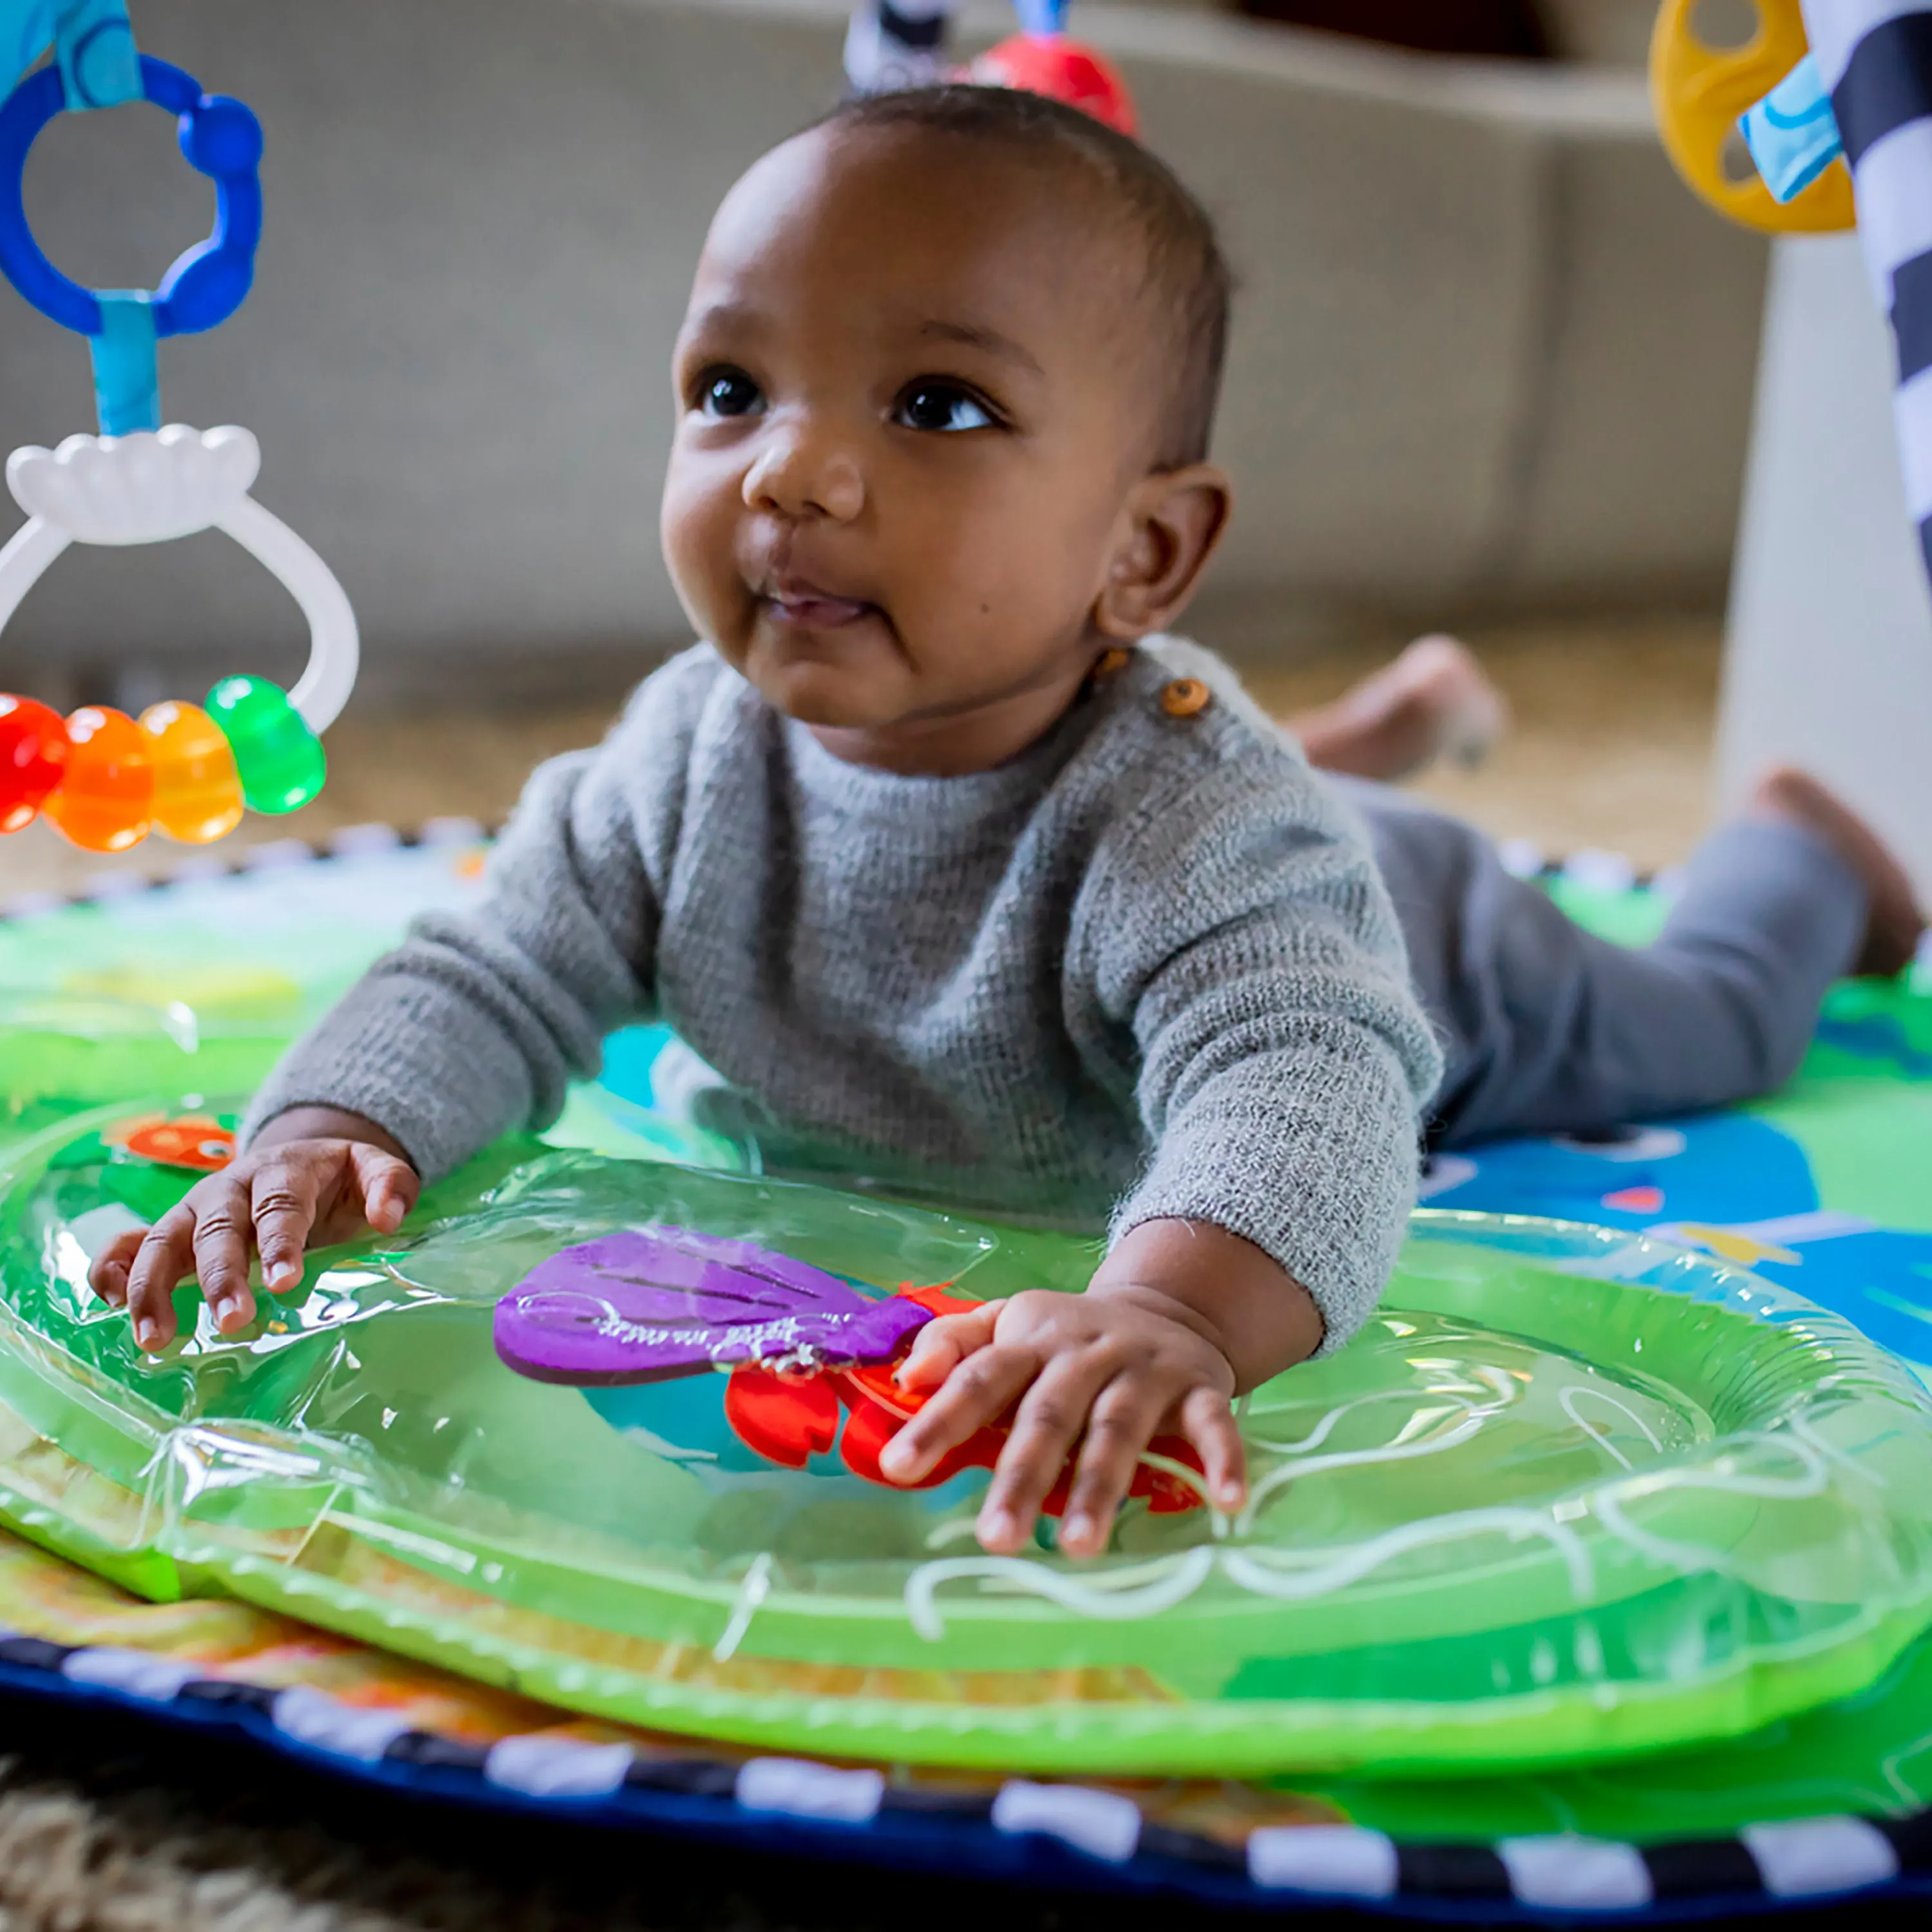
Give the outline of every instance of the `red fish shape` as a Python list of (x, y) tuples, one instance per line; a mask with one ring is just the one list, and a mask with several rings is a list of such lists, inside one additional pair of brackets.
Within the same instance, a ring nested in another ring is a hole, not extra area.
[[(867, 1481), (888, 1487), (934, 1488), (969, 1468), (993, 1468), (1010, 1436), (1014, 1410), (978, 1430), (915, 1484), (896, 1484), (880, 1470), (878, 1456), (899, 1429), (935, 1392), (908, 1392), (892, 1382), (894, 1362), (788, 1374), (746, 1362), (732, 1369), (724, 1398), (726, 1418), (737, 1438), (756, 1454), (781, 1466), (802, 1469), (812, 1455), (830, 1453), (836, 1442), (846, 1468)], [(1146, 1499), (1153, 1514), (1173, 1514), (1202, 1507), (1201, 1490), (1175, 1473), (1143, 1460), (1137, 1466), (1129, 1496)], [(980, 1305), (936, 1288), (906, 1288), (900, 1294), (938, 1316), (965, 1312)], [(1148, 1452), (1201, 1474), (1200, 1459), (1184, 1438), (1163, 1435), (1153, 1439)], [(1067, 1506), (1072, 1476), (1070, 1461), (1041, 1506), (1044, 1515), (1058, 1518)], [(842, 1410), (850, 1412), (840, 1439)]]

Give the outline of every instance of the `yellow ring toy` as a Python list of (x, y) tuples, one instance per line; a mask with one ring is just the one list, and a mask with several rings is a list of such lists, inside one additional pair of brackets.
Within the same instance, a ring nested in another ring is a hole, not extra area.
[(1808, 43), (1798, 0), (1754, 0), (1760, 26), (1753, 38), (1740, 48), (1716, 49), (1696, 34), (1691, 20), (1699, 0), (1664, 0), (1652, 32), (1648, 76), (1654, 110), (1664, 146), (1675, 167), (1694, 190), (1718, 212), (1741, 224), (1766, 232), (1821, 232), (1850, 228), (1856, 224), (1851, 177), (1841, 156), (1789, 202), (1780, 205), (1754, 172), (1746, 179), (1732, 179), (1724, 168), (1724, 149), (1741, 116), (1774, 87), (1807, 52)]

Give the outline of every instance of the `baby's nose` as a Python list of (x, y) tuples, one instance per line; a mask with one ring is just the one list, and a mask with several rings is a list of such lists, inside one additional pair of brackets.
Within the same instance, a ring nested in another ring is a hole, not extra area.
[(865, 504), (866, 489), (863, 472), (854, 453), (839, 439), (811, 423), (775, 423), (746, 476), (742, 495), (748, 507), (795, 518), (824, 518), (842, 523), (856, 518)]

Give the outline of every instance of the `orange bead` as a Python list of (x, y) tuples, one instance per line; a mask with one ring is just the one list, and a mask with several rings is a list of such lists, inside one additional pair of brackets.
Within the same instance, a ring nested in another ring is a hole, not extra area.
[(154, 772), (148, 737), (134, 721), (116, 710), (90, 706), (76, 711), (65, 721), (70, 750), (62, 783), (43, 805), (44, 814), (73, 843), (85, 850), (106, 853), (124, 851), (144, 838), (150, 826), (154, 790)]
[(205, 711), (191, 704), (170, 701), (152, 706), (141, 716), (140, 728), (149, 736), (154, 769), (153, 820), (157, 829), (171, 838), (190, 844), (210, 843), (234, 828), (243, 814), (243, 796), (234, 758), (226, 739)]

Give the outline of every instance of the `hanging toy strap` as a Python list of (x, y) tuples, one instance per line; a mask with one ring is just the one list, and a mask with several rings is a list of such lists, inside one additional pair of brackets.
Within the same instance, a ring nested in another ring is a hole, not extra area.
[(116, 105), (140, 97), (141, 85), (133, 32), (122, 0), (0, 0), (0, 79), (10, 88), (52, 46), (68, 107), (76, 111)]

